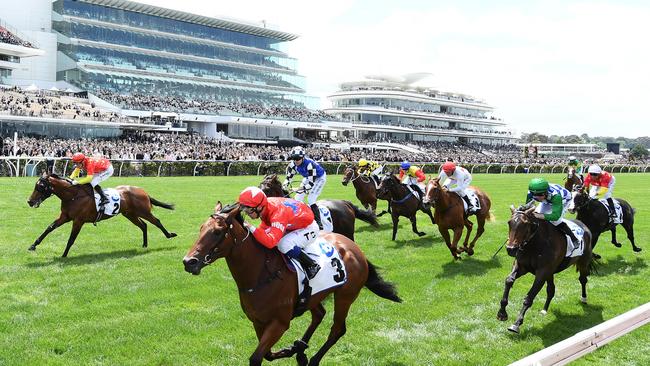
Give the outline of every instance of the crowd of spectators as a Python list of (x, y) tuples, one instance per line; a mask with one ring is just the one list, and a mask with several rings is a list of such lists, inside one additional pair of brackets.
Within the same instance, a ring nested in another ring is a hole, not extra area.
[(21, 46), (31, 48), (35, 48), (31, 43), (21, 39), (5, 28), (1, 26), (0, 27), (0, 43), (6, 43), (8, 44)]
[[(140, 132), (129, 134), (117, 139), (100, 140), (94, 139), (48, 139), (27, 137), (19, 138), (17, 145), (17, 155), (35, 157), (69, 157), (75, 152), (80, 151), (91, 156), (104, 156), (110, 159), (141, 160), (216, 160), (261, 161), (286, 160), (291, 148), (272, 145), (242, 143), (223, 138), (215, 139), (199, 135)], [(385, 162), (415, 161), (426, 162), (440, 162), (451, 160), (464, 164), (472, 163), (541, 164), (566, 164), (566, 157), (525, 156), (521, 148), (514, 145), (502, 145), (498, 147), (478, 144), (460, 144), (448, 142), (428, 142), (415, 145), (422, 153), (415, 153), (402, 150), (382, 150), (367, 140), (364, 148), (346, 148), (322, 146), (306, 148), (309, 156), (318, 161), (328, 161), (355, 162), (362, 158)], [(13, 141), (6, 139), (0, 156), (8, 156), (13, 154)], [(626, 163), (625, 157), (613, 162)]]

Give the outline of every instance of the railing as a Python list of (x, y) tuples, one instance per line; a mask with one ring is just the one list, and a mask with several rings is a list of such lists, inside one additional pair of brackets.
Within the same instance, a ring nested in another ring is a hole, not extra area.
[[(288, 161), (243, 161), (221, 160), (183, 160), (179, 161), (157, 160), (143, 160), (111, 159), (115, 171), (114, 176), (151, 176), (155, 177), (168, 176), (219, 176), (260, 175), (273, 173), (284, 174)], [(529, 164), (504, 164), (486, 163), (484, 164), (462, 164), (473, 174), (479, 173), (488, 174), (521, 173), (549, 174), (564, 173), (568, 166), (556, 164), (551, 165)], [(46, 169), (46, 157), (0, 157), (0, 177), (34, 176), (39, 174)], [(650, 165), (610, 165), (604, 164), (602, 168), (613, 173), (645, 173), (649, 171)], [(320, 163), (328, 174), (341, 174), (347, 165), (357, 165), (352, 162), (338, 162), (326, 161)], [(60, 174), (69, 174), (72, 168), (72, 164), (69, 158), (51, 158), (54, 164), (54, 171)], [(438, 174), (443, 162), (413, 162), (412, 164), (421, 167), (426, 174)], [(398, 171), (400, 162), (383, 162), (386, 171)]]

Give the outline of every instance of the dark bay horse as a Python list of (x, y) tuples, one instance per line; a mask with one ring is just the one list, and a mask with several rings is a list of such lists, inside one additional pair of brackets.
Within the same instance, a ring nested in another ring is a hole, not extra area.
[(560, 272), (574, 264), (579, 272), (579, 281), (581, 285), (581, 302), (587, 303), (586, 285), (589, 276), (595, 265), (591, 249), (591, 234), (588, 228), (580, 221), (572, 220), (584, 230), (584, 251), (582, 255), (577, 257), (565, 258), (566, 250), (566, 236), (545, 220), (536, 219), (533, 215), (534, 207), (516, 210), (511, 206), (512, 216), (508, 223), (509, 227), (509, 235), (506, 247), (509, 255), (515, 258), (512, 271), (506, 279), (503, 296), (497, 316), (498, 320), (505, 321), (508, 317), (506, 310), (508, 303), (509, 292), (516, 279), (527, 273), (532, 273), (535, 277), (534, 281), (524, 300), (522, 308), (514, 324), (507, 329), (512, 332), (518, 333), (526, 312), (531, 306), (540, 289), (546, 284), (547, 296), (542, 313), (546, 314), (555, 293), (554, 274)]
[(390, 198), (391, 216), (393, 225), (392, 240), (395, 241), (400, 216), (407, 217), (411, 222), (413, 232), (420, 236), (427, 235), (423, 232), (418, 231), (416, 214), (420, 210), (425, 213), (430, 217), (432, 223), (435, 224), (434, 218), (430, 208), (423, 208), (419, 200), (405, 185), (401, 184), (398, 178), (393, 174), (388, 174), (383, 177), (378, 190), (380, 194)]
[[(481, 209), (472, 215), (476, 215), (478, 227), (475, 236), (468, 247), (469, 238), (474, 224), (465, 215), (463, 201), (461, 197), (457, 194), (449, 191), (441, 185), (438, 178), (433, 178), (427, 184), (424, 205), (431, 204), (435, 208), (434, 215), (435, 221), (441, 234), (445, 241), (454, 259), (460, 259), (459, 254), (464, 251), (470, 256), (474, 254), (474, 246), (483, 233), (486, 219), (491, 221), (493, 218), (490, 212), (491, 205), (491, 201), (487, 194), (475, 187), (470, 186), (469, 188), (475, 191), (480, 203)], [(463, 244), (463, 248), (458, 248), (457, 245), (462, 235), (463, 227), (467, 228), (467, 233)], [(449, 230), (453, 230), (453, 239), (450, 240)]]
[(568, 170), (564, 185), (565, 189), (569, 190), (570, 192), (574, 190), (575, 187), (580, 186), (583, 184), (583, 183), (580, 177), (576, 172), (575, 168), (571, 167)]
[[(388, 199), (385, 197), (378, 197), (377, 188), (372, 178), (364, 176), (358, 173), (354, 166), (347, 166), (343, 173), (342, 184), (346, 187), (351, 181), (355, 189), (356, 196), (364, 208), (371, 209), (373, 213), (376, 213), (377, 203), (378, 199)], [(389, 211), (384, 210), (376, 215), (379, 217), (390, 212), (390, 203), (389, 206)]]
[[(319, 200), (315, 204), (325, 206), (330, 210), (333, 226), (333, 232), (343, 235), (354, 241), (355, 221), (355, 217), (370, 224), (375, 227), (379, 226), (376, 216), (372, 212), (363, 210), (354, 205), (350, 201), (344, 200)], [(259, 187), (268, 197), (289, 197), (290, 192), (284, 190), (281, 183), (278, 179), (276, 174), (270, 174), (265, 177)]]
[[(97, 212), (91, 185), (73, 185), (71, 181), (53, 174), (44, 173), (38, 180), (28, 202), (31, 207), (37, 207), (45, 200), (53, 194), (61, 200), (61, 211), (58, 218), (39, 236), (29, 249), (33, 251), (49, 233), (67, 222), (72, 221), (72, 229), (64, 252), (62, 256), (66, 257), (82, 227), (86, 223), (94, 223), (97, 216)], [(119, 186), (115, 188), (120, 193), (120, 213), (141, 229), (143, 234), (143, 247), (147, 247), (147, 226), (143, 219), (148, 221), (160, 229), (168, 239), (178, 235), (168, 232), (159, 220), (151, 213), (152, 205), (172, 210), (175, 206), (157, 200), (149, 196), (142, 188), (131, 186)], [(115, 216), (102, 216), (99, 220), (104, 220)]]
[(312, 295), (307, 306), (312, 318), (311, 322), (303, 336), (290, 347), (277, 352), (271, 352), (272, 348), (290, 326), (298, 296), (298, 290), (296, 273), (289, 271), (281, 254), (277, 249), (269, 249), (257, 243), (254, 238), (244, 226), (237, 204), (222, 209), (221, 203), (217, 203), (215, 211), (201, 227), (199, 237), (183, 259), (185, 270), (195, 275), (200, 274), (202, 268), (214, 262), (219, 258), (224, 258), (239, 290), (240, 304), (245, 314), (253, 324), (259, 344), (249, 359), (250, 365), (261, 365), (263, 357), (270, 361), (295, 355), (299, 365), (307, 365), (307, 358), (304, 352), (311, 337), (325, 316), (326, 311), (322, 303), (327, 296), (334, 293), (334, 320), (327, 340), (317, 353), (311, 358), (309, 365), (318, 365), (324, 355), (346, 332), (346, 319), (350, 307), (364, 286), (380, 297), (396, 302), (401, 302), (393, 285), (383, 280), (372, 263), (368, 261), (357, 244), (342, 235), (332, 233), (322, 234), (338, 251), (345, 264), (348, 278), (344, 285)]
[[(609, 211), (599, 200), (589, 198), (588, 194), (584, 191), (582, 187), (578, 187), (573, 193), (573, 200), (569, 208), (570, 213), (577, 212), (577, 219), (583, 222), (589, 228), (593, 235), (592, 244), (592, 249), (597, 243), (600, 235), (607, 230), (611, 231), (611, 243), (620, 248), (622, 245), (616, 240), (616, 228), (617, 224), (613, 225), (609, 223)], [(634, 225), (635, 210), (626, 200), (615, 198), (620, 203), (623, 213), (623, 223), (621, 224), (627, 233), (627, 238), (631, 241), (633, 252), (639, 252), (643, 249), (635, 245), (633, 225)]]

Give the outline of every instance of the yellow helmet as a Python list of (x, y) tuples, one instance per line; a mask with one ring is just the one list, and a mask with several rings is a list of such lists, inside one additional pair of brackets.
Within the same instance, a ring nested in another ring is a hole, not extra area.
[(365, 159), (361, 158), (360, 160), (359, 158), (358, 164), (361, 168), (361, 166), (365, 166), (368, 165), (368, 161)]

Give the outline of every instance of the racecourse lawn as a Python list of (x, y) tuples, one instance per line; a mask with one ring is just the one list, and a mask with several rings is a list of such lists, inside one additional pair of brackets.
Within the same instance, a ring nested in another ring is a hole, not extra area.
[[(125, 184), (141, 186), (159, 200), (177, 204), (174, 212), (155, 207), (154, 212), (177, 237), (168, 241), (153, 225), (149, 225), (149, 249), (141, 248), (141, 232), (123, 217), (85, 226), (67, 258), (61, 258), (70, 229), (70, 223), (50, 234), (34, 253), (26, 250), (59, 212), (59, 200), (54, 196), (34, 210), (25, 203), (37, 178), (0, 178), (0, 365), (244, 365), (257, 344), (253, 328), (240, 309), (236, 287), (222, 259), (204, 270), (199, 277), (184, 272), (181, 260), (197, 236), (200, 225), (208, 218), (216, 201), (233, 202), (241, 188), (260, 183), (261, 177), (248, 177), (110, 178), (110, 186)], [(494, 260), (492, 256), (506, 237), (510, 203), (522, 203), (530, 175), (476, 175), (473, 182), (491, 195), (496, 220), (487, 224), (486, 232), (477, 245), (475, 255), (455, 262), (436, 229), (422, 213), (418, 215), (419, 227), (428, 234), (420, 239), (411, 230), (407, 219), (402, 218), (396, 242), (390, 241), (391, 219), (387, 216), (381, 217), (379, 230), (358, 222), (357, 241), (370, 260), (382, 269), (383, 278), (395, 283), (404, 303), (392, 303), (364, 290), (349, 312), (346, 334), (322, 360), (327, 365), (504, 365), (650, 301), (650, 244), (650, 200), (647, 196), (650, 174), (617, 174), (616, 196), (629, 200), (636, 209), (636, 241), (645, 251), (634, 255), (621, 227), (619, 238), (624, 247), (616, 248), (609, 243), (609, 234), (603, 235), (595, 251), (603, 256), (598, 274), (591, 276), (588, 285), (589, 305), (581, 305), (579, 278), (573, 267), (556, 276), (557, 292), (547, 316), (540, 313), (547, 292), (542, 289), (517, 336), (505, 329), (514, 321), (533, 279), (530, 274), (518, 280), (511, 292), (507, 323), (495, 319), (506, 276), (513, 261), (502, 250)], [(576, 362), (581, 365), (650, 365), (650, 327), (645, 326)], [(349, 199), (358, 204), (352, 187), (342, 187), (339, 176), (330, 176), (321, 198)], [(325, 305), (329, 312), (312, 340), (307, 356), (314, 354), (327, 337), (333, 312), (331, 299)], [(308, 314), (297, 320), (275, 348), (283, 347), (301, 336), (308, 323)], [(278, 365), (294, 365), (294, 360), (275, 361)], [(551, 181), (561, 182), (562, 175), (548, 175)]]

